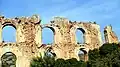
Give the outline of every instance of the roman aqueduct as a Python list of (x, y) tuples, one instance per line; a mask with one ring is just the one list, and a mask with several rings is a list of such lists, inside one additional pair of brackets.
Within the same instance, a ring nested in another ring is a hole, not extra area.
[[(6, 63), (8, 62), (6, 62), (1, 61), (5, 59), (4, 55), (15, 55), (12, 57), (16, 58), (16, 60), (12, 62), (15, 62), (16, 67), (29, 67), (30, 60), (35, 56), (38, 56), (40, 52), (43, 53), (48, 50), (50, 49), (51, 53), (54, 53), (57, 58), (62, 58), (66, 59), (73, 58), (77, 58), (78, 60), (80, 59), (78, 55), (79, 51), (82, 50), (83, 50), (85, 55), (84, 58), (85, 61), (88, 60), (88, 56), (87, 55), (88, 51), (93, 49), (95, 48), (99, 48), (102, 44), (102, 40), (101, 36), (100, 27), (98, 24), (91, 22), (78, 22), (74, 21), (74, 22), (68, 20), (68, 19), (60, 17), (55, 17), (54, 20), (50, 21), (50, 23), (48, 24), (41, 24), (41, 20), (39, 16), (35, 15), (31, 16), (33, 17), (21, 17), (19, 18), (17, 17), (13, 19), (4, 18), (3, 16), (0, 16), (0, 52), (1, 62), (0, 64)], [(14, 43), (7, 43), (2, 40), (2, 31), (5, 26), (9, 26), (7, 25), (12, 26), (16, 29), (16, 42)], [(46, 45), (42, 44), (42, 29), (44, 29), (45, 28), (49, 28), (53, 31), (54, 35), (54, 41), (52, 45)], [(75, 33), (77, 29), (82, 31), (84, 40), (84, 43), (82, 44), (78, 44), (77, 42)], [(107, 32), (106, 37), (108, 37), (109, 33), (110, 32)]]

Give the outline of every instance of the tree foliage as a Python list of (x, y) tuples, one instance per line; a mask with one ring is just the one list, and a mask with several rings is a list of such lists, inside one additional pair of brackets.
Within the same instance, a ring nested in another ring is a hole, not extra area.
[(105, 43), (107, 44), (102, 44), (104, 45), (99, 48), (100, 49), (95, 49), (91, 51), (89, 51), (89, 60), (87, 65), (89, 66), (87, 67), (120, 67), (120, 46), (119, 48), (120, 44), (110, 43), (112, 44)]
[(33, 58), (33, 59), (30, 66), (33, 67), (85, 67), (88, 65), (86, 63), (82, 61), (78, 61), (78, 60), (74, 58), (65, 60), (63, 59), (59, 59), (55, 60), (55, 58), (46, 56), (47, 57), (41, 58), (43, 57), (39, 57)]

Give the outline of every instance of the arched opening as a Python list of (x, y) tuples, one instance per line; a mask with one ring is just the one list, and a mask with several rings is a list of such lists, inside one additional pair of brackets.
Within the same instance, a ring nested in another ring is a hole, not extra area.
[(104, 30), (104, 43), (108, 43), (109, 42), (108, 39), (109, 41), (108, 37), (107, 32), (108, 31)]
[(54, 43), (54, 36), (55, 32), (54, 34), (55, 30), (51, 27), (47, 27), (49, 28), (43, 28), (42, 31), (42, 43), (45, 44), (50, 45)]
[(16, 42), (16, 28), (12, 25), (5, 25), (2, 29), (2, 38), (3, 42)]
[(16, 55), (11, 52), (6, 52), (6, 53), (2, 55), (1, 59), (2, 65), (0, 66), (5, 67), (16, 67), (16, 59), (17, 61)]
[(87, 51), (84, 50), (84, 48), (80, 48), (78, 55), (79, 56), (79, 60), (86, 61), (87, 59)]
[(46, 50), (45, 55), (45, 56), (52, 57), (56, 57), (56, 55), (52, 50), (52, 48), (50, 48)]
[(76, 36), (77, 44), (84, 44), (85, 43), (85, 39), (84, 41), (85, 37), (84, 38), (85, 31), (81, 28), (77, 28), (76, 32)]

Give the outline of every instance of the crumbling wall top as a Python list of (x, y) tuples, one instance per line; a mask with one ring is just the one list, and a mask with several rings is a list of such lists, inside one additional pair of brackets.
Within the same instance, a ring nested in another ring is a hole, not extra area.
[(10, 18), (5, 18), (4, 16), (0, 16), (0, 22), (2, 22), (2, 24), (9, 23), (7, 22), (16, 24), (18, 23), (23, 22), (28, 22), (36, 24), (36, 23), (40, 23), (40, 21), (41, 21), (39, 16), (38, 15), (34, 15), (30, 17), (19, 17), (8, 19)]
[(54, 20), (55, 21), (68, 21), (68, 19), (63, 17), (59, 17), (58, 16), (54, 17), (53, 21)]
[(52, 21), (50, 22), (53, 23), (61, 24), (61, 22), (64, 23), (68, 23), (70, 21), (68, 19), (63, 17), (57, 17), (59, 16), (55, 17), (54, 17)]
[(110, 25), (109, 25), (105, 27), (104, 30), (105, 42), (108, 43), (118, 43), (118, 38), (115, 32), (112, 30), (112, 26)]
[(109, 25), (105, 27), (104, 30), (107, 30), (108, 29), (112, 31), (112, 27), (113, 26)]

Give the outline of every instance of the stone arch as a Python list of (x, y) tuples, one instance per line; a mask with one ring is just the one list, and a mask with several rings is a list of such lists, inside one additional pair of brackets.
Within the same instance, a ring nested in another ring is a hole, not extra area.
[(2, 65), (0, 66), (5, 67), (12, 67), (10, 66), (15, 67), (16, 67), (16, 62), (17, 58), (15, 54), (11, 52), (7, 52), (3, 54), (1, 58), (1, 60), (2, 64), (1, 62)]
[(76, 38), (77, 40), (76, 35), (76, 31), (77, 29), (81, 31), (83, 34), (84, 44), (86, 44), (90, 41), (87, 40), (88, 36), (88, 32), (86, 28), (81, 24), (76, 24), (72, 26), (70, 30), (71, 34), (69, 35), (71, 35), (71, 39), (73, 43), (77, 44), (77, 42)]
[[(47, 30), (47, 28), (51, 30), (53, 34), (53, 40), (52, 44), (54, 44), (55, 38), (54, 34), (55, 36), (55, 29), (53, 27), (49, 26), (45, 26), (43, 27), (42, 28), (42, 33), (44, 28), (45, 29), (46, 28)], [(42, 35), (43, 37), (43, 34)], [(42, 37), (42, 39), (43, 39), (43, 38)], [(43, 40), (42, 41), (43, 43)]]
[(15, 40), (16, 42), (16, 38), (17, 32), (16, 34), (17, 29), (16, 31), (16, 26), (13, 24), (9, 22), (7, 22), (3, 24), (2, 27), (1, 37), (1, 41), (4, 42), (3, 39), (3, 29), (6, 27), (10, 27), (14, 29), (15, 31), (15, 35), (13, 34), (15, 36)]
[(54, 57), (56, 57), (56, 55), (52, 48), (53, 47), (48, 47), (50, 48), (47, 48), (45, 52), (45, 56)]
[(86, 48), (80, 48), (78, 54), (79, 60), (85, 61), (89, 59), (87, 57), (89, 56), (87, 54), (89, 53), (84, 49)]
[(2, 25), (2, 29), (6, 26), (11, 26), (15, 28), (16, 30), (16, 26), (14, 24), (10, 23), (5, 23)]
[[(77, 44), (84, 44), (85, 43), (85, 30), (83, 28), (77, 28), (75, 33), (76, 33), (75, 35), (76, 35), (76, 41), (77, 41)], [(80, 36), (80, 40), (80, 41), (78, 36)], [(79, 33), (79, 34), (78, 33)], [(77, 35), (78, 34), (78, 35)], [(79, 41), (78, 41), (79, 40)], [(80, 40), (81, 40), (81, 41)]]
[[(9, 43), (6, 44), (6, 46), (3, 47), (3, 48), (0, 48), (0, 58), (2, 58), (2, 55), (4, 55), (6, 52), (11, 52), (16, 55), (17, 60), (16, 60), (16, 67), (29, 67), (29, 63), (30, 62), (28, 57), (25, 57), (25, 54), (23, 54), (24, 51), (21, 51), (19, 48), (19, 47), (15, 46), (15, 44), (12, 43), (11, 44), (14, 44), (10, 46), (10, 45), (8, 45)], [(2, 61), (0, 60), (0, 66)], [(5, 43), (2, 44), (5, 45)], [(24, 61), (25, 63), (22, 63)], [(14, 45), (14, 46), (13, 46)]]
[(51, 29), (54, 34), (55, 34), (55, 29), (52, 27), (45, 27), (43, 28), (47, 28)]

